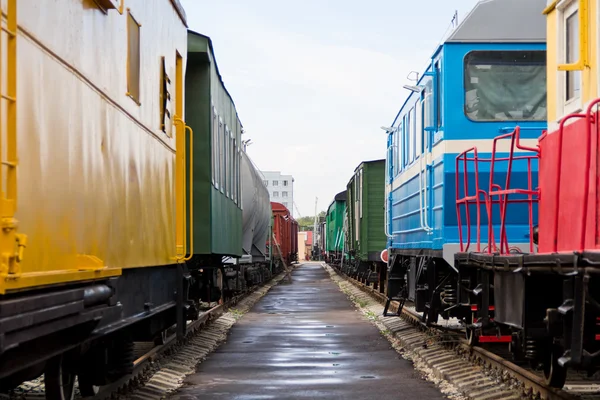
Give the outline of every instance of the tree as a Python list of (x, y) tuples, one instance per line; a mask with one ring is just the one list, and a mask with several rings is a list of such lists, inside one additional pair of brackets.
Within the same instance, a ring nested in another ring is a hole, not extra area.
[[(299, 231), (312, 231), (314, 227), (314, 216), (306, 216), (298, 218), (297, 217), (297, 221), (299, 226)], [(318, 221), (319, 223), (324, 221), (326, 216), (326, 212), (325, 211), (321, 211), (318, 215)]]

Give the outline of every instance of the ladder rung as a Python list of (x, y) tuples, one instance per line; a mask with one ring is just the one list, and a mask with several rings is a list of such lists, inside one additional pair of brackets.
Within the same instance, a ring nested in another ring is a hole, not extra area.
[(3, 26), (1, 27), (2, 31), (6, 32), (9, 36), (14, 38), (15, 36), (16, 38), (16, 32), (12, 31), (7, 28)]
[(1, 98), (5, 99), (9, 101), (14, 102), (16, 101), (16, 98), (9, 96), (3, 94), (2, 96), (1, 94)]
[(17, 167), (18, 164), (16, 162), (2, 161), (1, 164), (4, 165), (11, 167)]

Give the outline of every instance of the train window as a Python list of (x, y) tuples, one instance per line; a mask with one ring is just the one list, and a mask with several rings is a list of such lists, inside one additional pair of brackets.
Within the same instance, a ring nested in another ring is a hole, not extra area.
[(408, 150), (410, 147), (410, 143), (409, 139), (410, 135), (410, 127), (412, 126), (411, 121), (411, 112), (409, 111), (404, 117), (404, 138), (402, 141), (402, 156), (403, 160), (402, 164), (405, 168), (409, 163), (409, 155)]
[(141, 26), (129, 12), (128, 15), (127, 31), (128, 39), (127, 74), (127, 95), (131, 97), (136, 103), (140, 104), (140, 28)]
[(240, 167), (242, 154), (241, 151), (242, 151), (240, 147), (238, 147), (237, 154), (237, 173), (238, 179), (237, 183), (238, 203), (241, 209), (242, 207), (243, 209), (242, 202), (241, 179), (241, 169)]
[[(430, 129), (434, 127), (434, 113), (433, 102), (434, 98), (433, 89), (433, 81), (430, 77), (426, 77), (425, 87), (424, 94), (423, 119), (424, 128)], [(423, 148), (417, 150), (420, 152), (423, 152)], [(421, 144), (424, 146), (424, 142)]]
[(399, 174), (401, 170), (401, 140), (403, 129), (403, 121), (401, 120), (395, 134), (396, 139), (395, 143), (395, 147), (394, 152), (395, 150), (394, 165), (395, 175)]
[(165, 62), (165, 58), (164, 55), (161, 59), (161, 63), (160, 67), (161, 71), (160, 84), (160, 130), (167, 134), (167, 125), (166, 123), (167, 119), (170, 119), (170, 113), (167, 106), (170, 95), (168, 88), (170, 84), (170, 79), (167, 74)]
[(218, 126), (217, 115), (215, 107), (213, 105), (212, 110), (213, 114), (212, 129), (212, 139), (211, 143), (212, 153), (211, 151), (212, 157), (212, 182), (218, 189), (217, 174), (218, 167), (217, 169), (218, 151)]
[(219, 187), (222, 194), (224, 192), (223, 181), (224, 183), (223, 158), (223, 123), (220, 117), (219, 120), (218, 131), (217, 135), (218, 147), (218, 158), (217, 162), (218, 166), (218, 179)]
[(423, 120), (423, 106), (426, 106), (424, 99), (423, 105), (415, 108), (415, 122), (416, 126), (415, 131), (415, 147), (416, 159), (422, 152)]
[(465, 114), (468, 118), (474, 121), (493, 121), (526, 120), (542, 121), (546, 119), (547, 112), (546, 97), (546, 51), (473, 51), (466, 55), (464, 67), (465, 102), (464, 106)]
[(235, 176), (236, 172), (235, 167), (235, 152), (234, 141), (232, 137), (230, 131), (229, 142), (230, 147), (229, 152), (230, 173), (229, 188), (231, 196), (231, 199), (235, 201)]
[(359, 181), (359, 202), (360, 218), (364, 217), (363, 216), (363, 192), (362, 194), (363, 186), (363, 169), (360, 170)]
[(410, 162), (413, 162), (415, 160), (416, 140), (417, 133), (416, 128), (416, 109), (418, 108), (418, 104), (412, 109), (411, 110), (411, 119), (412, 121), (410, 137), (410, 146), (409, 150), (410, 154)]
[[(567, 64), (578, 62), (579, 54), (579, 13), (576, 7), (578, 2), (573, 2), (572, 6), (565, 11), (564, 46), (564, 59)], [(566, 77), (564, 85), (564, 101), (566, 105), (581, 97), (581, 71), (567, 71), (565, 74)]]
[(224, 174), (223, 178), (224, 194), (229, 198), (229, 184), (230, 178), (229, 173), (230, 175), (229, 160), (229, 139), (228, 141), (229, 135), (228, 133), (229, 129), (225, 123), (223, 131), (223, 168)]
[(436, 78), (436, 84), (438, 93), (436, 94), (437, 98), (436, 97), (437, 111), (436, 119), (438, 129), (442, 127), (443, 117), (443, 93), (444, 95), (443, 87), (443, 83), (441, 73), (442, 69), (441, 60), (436, 62), (435, 66)]

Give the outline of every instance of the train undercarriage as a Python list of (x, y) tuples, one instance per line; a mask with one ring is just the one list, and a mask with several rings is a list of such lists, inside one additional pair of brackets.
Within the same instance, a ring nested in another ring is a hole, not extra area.
[(121, 276), (102, 281), (86, 282), (5, 296), (0, 303), (0, 393), (8, 392), (23, 382), (44, 374), (46, 399), (71, 399), (76, 376), (83, 396), (93, 396), (99, 387), (114, 382), (133, 371), (135, 342), (148, 342), (163, 343), (168, 329), (175, 328), (181, 338), (185, 333), (187, 321), (194, 321), (206, 310), (268, 280), (282, 268), (277, 262), (271, 265), (267, 262), (244, 265), (222, 264), (219, 257), (210, 259), (195, 257), (188, 263), (148, 268), (124, 269)]
[(428, 325), (436, 325), (440, 316), (445, 319), (456, 318), (463, 328), (470, 345), (507, 345), (515, 363), (529, 363), (532, 368), (543, 371), (546, 383), (554, 387), (563, 387), (568, 368), (586, 371), (590, 376), (600, 369), (600, 298), (595, 294), (600, 292), (600, 256), (596, 254), (567, 254), (539, 255), (515, 254), (504, 256), (473, 253), (456, 253), (454, 267), (450, 265), (436, 252), (408, 252), (392, 251), (388, 268), (387, 302), (384, 312), (386, 316), (391, 300), (398, 301), (402, 307), (406, 301), (412, 302), (417, 312), (422, 313), (422, 322)]

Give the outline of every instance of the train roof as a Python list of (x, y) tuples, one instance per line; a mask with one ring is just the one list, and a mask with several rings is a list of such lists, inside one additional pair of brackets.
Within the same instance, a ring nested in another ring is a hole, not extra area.
[(346, 201), (347, 199), (347, 190), (345, 190), (337, 194), (336, 195), (334, 198), (334, 201)]
[(335, 195), (334, 200), (332, 201), (328, 207), (327, 212), (328, 215), (332, 206), (337, 202), (342, 202), (340, 201), (346, 202), (347, 200), (347, 190), (345, 190)]
[[(209, 61), (213, 63), (221, 86), (229, 98), (236, 112), (236, 115), (241, 127), (243, 128), (243, 125), (240, 119), (235, 103), (224, 82), (218, 66), (214, 51), (213, 43), (210, 37), (206, 35), (196, 32), (190, 29), (188, 29), (188, 53), (205, 53), (209, 54)], [(193, 37), (197, 40), (206, 41), (207, 49), (203, 49), (203, 45), (197, 46), (194, 42), (190, 43), (189, 40), (190, 37)]]
[(385, 162), (385, 159), (377, 159), (379, 160), (375, 160), (361, 161), (357, 167), (355, 168), (354, 172), (358, 171), (362, 165), (366, 164), (377, 163)]
[(546, 18), (542, 13), (546, 5), (546, 0), (481, 0), (477, 4), (447, 39), (445, 43), (468, 42), (498, 42), (502, 43), (519, 42), (546, 42)]

